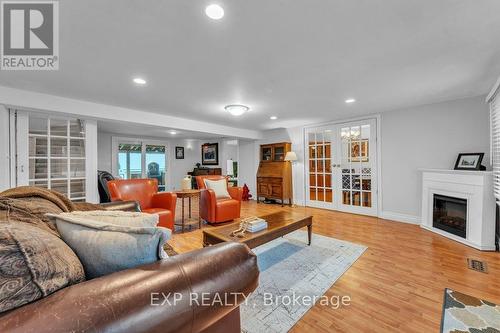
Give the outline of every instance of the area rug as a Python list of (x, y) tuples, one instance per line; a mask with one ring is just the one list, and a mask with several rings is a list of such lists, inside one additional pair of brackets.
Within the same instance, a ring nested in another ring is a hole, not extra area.
[[(364, 246), (319, 235), (313, 233), (312, 246), (307, 245), (307, 232), (299, 230), (256, 248), (254, 251), (257, 255), (260, 272), (259, 286), (241, 307), (242, 325), (242, 331), (247, 333), (274, 332), (287, 332), (314, 304), (314, 300), (325, 306), (335, 306), (336, 299), (323, 299), (322, 296), (335, 282), (362, 254), (366, 250)], [(347, 295), (336, 295), (341, 297)]]
[(490, 302), (449, 289), (445, 289), (444, 296), (442, 321), (441, 324), (441, 333), (500, 333), (500, 306)]

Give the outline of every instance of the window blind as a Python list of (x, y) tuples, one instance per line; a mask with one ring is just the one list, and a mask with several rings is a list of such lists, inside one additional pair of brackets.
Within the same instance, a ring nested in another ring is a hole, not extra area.
[(493, 168), (493, 180), (494, 194), (497, 200), (500, 200), (500, 79), (495, 86), (492, 91), (488, 96), (487, 100), (490, 106), (490, 119), (491, 141), (491, 160)]

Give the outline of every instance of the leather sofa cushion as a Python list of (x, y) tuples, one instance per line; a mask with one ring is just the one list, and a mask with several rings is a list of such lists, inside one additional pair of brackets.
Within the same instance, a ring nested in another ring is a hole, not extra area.
[(58, 230), (62, 238), (76, 253), (83, 265), (86, 277), (90, 279), (157, 261), (168, 257), (163, 247), (171, 235), (170, 229), (152, 226), (150, 219), (155, 219), (156, 224), (158, 220), (158, 215), (145, 214), (141, 213), (123, 212), (98, 211), (87, 214), (83, 212), (64, 213), (57, 215), (48, 215), (55, 219)]
[(34, 225), (22, 222), (11, 222), (1, 221), (0, 229), (0, 313), (9, 310), (49, 295), (64, 287), (84, 281), (85, 277), (83, 267), (74, 252), (58, 237)]

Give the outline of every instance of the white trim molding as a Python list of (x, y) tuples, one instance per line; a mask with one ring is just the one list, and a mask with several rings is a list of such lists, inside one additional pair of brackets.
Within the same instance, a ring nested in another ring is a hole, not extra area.
[(97, 135), (97, 121), (87, 120), (85, 123), (85, 164), (86, 180), (85, 178), (86, 186), (86, 201), (92, 203), (99, 203), (98, 185), (97, 176), (97, 158), (98, 160), (97, 152), (98, 148)]
[(10, 188), (10, 143), (9, 114), (9, 110), (6, 108), (0, 105), (0, 133), (3, 133), (0, 142), (0, 191)]
[(405, 223), (414, 224), (419, 225), (421, 222), (421, 217), (419, 216), (388, 211), (381, 211), (379, 215), (379, 218), (385, 219), (387, 220)]

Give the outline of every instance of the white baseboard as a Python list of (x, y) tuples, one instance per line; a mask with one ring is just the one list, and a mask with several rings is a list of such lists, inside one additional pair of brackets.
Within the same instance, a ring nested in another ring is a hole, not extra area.
[(294, 198), (293, 202), (295, 205), (300, 206), (305, 206), (304, 200), (295, 200)]
[(385, 219), (400, 222), (412, 224), (417, 224), (417, 225), (421, 224), (421, 217), (419, 216), (411, 215), (388, 211), (382, 211), (379, 217)]

